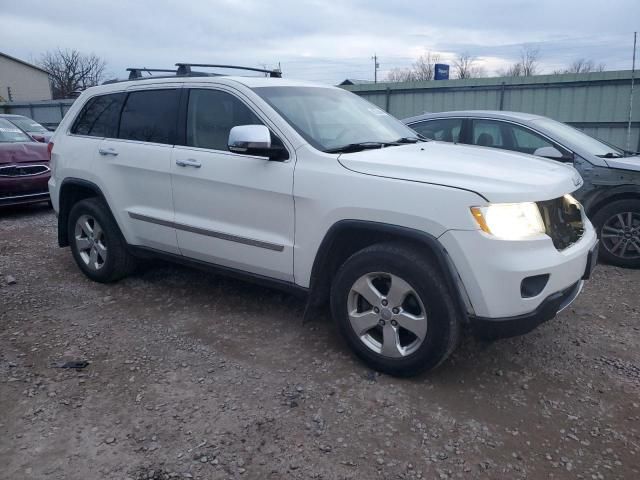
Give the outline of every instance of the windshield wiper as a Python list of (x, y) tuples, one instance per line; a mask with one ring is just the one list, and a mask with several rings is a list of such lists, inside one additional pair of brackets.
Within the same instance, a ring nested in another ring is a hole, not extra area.
[(609, 159), (616, 158), (621, 158), (624, 156), (620, 154), (615, 152), (608, 152), (608, 153), (601, 155), (597, 155), (598, 157), (607, 159), (608, 157)]
[(353, 143), (342, 146), (324, 150), (327, 153), (351, 153), (360, 151), (368, 149), (375, 149), (382, 148), (387, 145), (387, 143), (368, 141), (370, 142), (365, 142)]
[(411, 144), (420, 142), (424, 142), (428, 141), (428, 140), (421, 137), (402, 137), (391, 143), (394, 144)]

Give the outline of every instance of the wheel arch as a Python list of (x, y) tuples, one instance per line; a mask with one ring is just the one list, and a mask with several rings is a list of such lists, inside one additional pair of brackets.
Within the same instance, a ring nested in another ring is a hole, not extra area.
[(109, 209), (108, 204), (100, 188), (94, 183), (83, 179), (73, 178), (67, 178), (63, 180), (60, 188), (59, 199), (58, 224), (58, 245), (61, 247), (69, 246), (68, 235), (68, 220), (70, 211), (77, 202), (87, 198), (100, 198)]
[(587, 214), (591, 219), (601, 208), (614, 201), (632, 199), (640, 199), (640, 185), (628, 184), (605, 189), (599, 189), (591, 196), (584, 200), (584, 204)]
[(374, 244), (392, 241), (400, 241), (413, 245), (430, 258), (441, 272), (448, 288), (452, 292), (460, 318), (467, 322), (472, 309), (469, 299), (461, 279), (449, 254), (442, 244), (434, 236), (422, 231), (406, 227), (376, 222), (359, 220), (342, 220), (335, 223), (327, 232), (316, 254), (312, 268), (310, 283), (309, 305), (318, 306), (326, 303), (329, 297), (331, 283), (340, 266), (354, 253)]

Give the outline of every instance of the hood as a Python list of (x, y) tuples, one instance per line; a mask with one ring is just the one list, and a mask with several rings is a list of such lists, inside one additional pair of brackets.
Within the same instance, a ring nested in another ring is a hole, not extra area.
[(47, 149), (47, 143), (33, 142), (22, 142), (0, 143), (0, 165), (25, 163), (32, 162), (49, 162), (49, 157)]
[(630, 157), (626, 157), (609, 159), (610, 158), (604, 159), (609, 167), (617, 169), (622, 169), (636, 171), (640, 172), (640, 156), (634, 156)]
[(573, 191), (582, 185), (583, 181), (579, 174), (573, 167), (554, 161), (528, 155), (494, 149), (432, 141), (428, 142), (339, 155), (339, 162), (346, 168), (360, 173), (398, 179), (442, 185), (473, 191), (493, 203), (502, 203), (549, 200)]

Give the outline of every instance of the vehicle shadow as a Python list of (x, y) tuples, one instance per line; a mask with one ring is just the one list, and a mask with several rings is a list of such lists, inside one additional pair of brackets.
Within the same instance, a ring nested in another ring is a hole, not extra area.
[(41, 203), (22, 205), (0, 206), (0, 220), (18, 220), (24, 217), (42, 213), (51, 212), (53, 208), (46, 202), (39, 202)]

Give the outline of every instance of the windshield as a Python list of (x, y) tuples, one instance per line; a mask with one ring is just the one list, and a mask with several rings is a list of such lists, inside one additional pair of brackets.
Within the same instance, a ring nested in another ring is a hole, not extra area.
[(40, 124), (29, 118), (25, 117), (11, 117), (10, 121), (24, 131), (26, 132), (45, 133), (49, 131)]
[(568, 143), (575, 145), (593, 155), (606, 158), (624, 157), (624, 153), (622, 150), (607, 144), (596, 139), (575, 128), (563, 123), (547, 118), (533, 120), (533, 123), (553, 132), (557, 136), (560, 141), (564, 140)]
[(26, 142), (31, 141), (31, 138), (29, 137), (23, 132), (10, 122), (7, 120), (0, 118), (0, 142), (6, 143), (9, 142)]
[(376, 145), (393, 144), (404, 139), (416, 139), (416, 133), (378, 107), (347, 91), (340, 89), (317, 87), (257, 87), (253, 90), (279, 113), (292, 127), (314, 147), (323, 151), (338, 150), (344, 147), (355, 144)]

